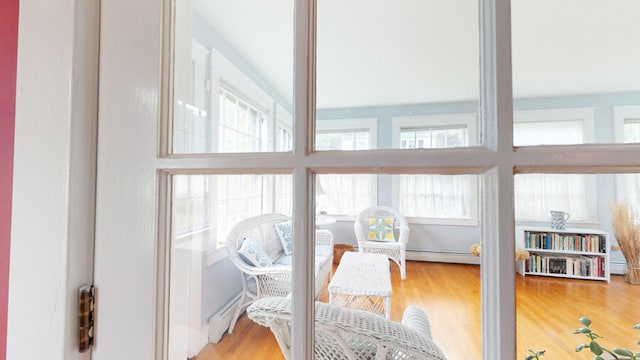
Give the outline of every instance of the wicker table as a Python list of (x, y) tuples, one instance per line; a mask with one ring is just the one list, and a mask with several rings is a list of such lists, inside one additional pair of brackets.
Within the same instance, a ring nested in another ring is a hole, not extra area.
[(392, 291), (389, 266), (387, 255), (355, 252), (345, 252), (336, 271), (333, 276), (328, 287), (330, 298), (330, 303), (346, 307), (370, 311), (384, 316), (388, 319), (390, 318), (391, 300)]

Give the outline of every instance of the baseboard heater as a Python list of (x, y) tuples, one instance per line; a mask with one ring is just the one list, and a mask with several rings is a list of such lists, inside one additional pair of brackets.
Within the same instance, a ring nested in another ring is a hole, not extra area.
[(240, 293), (233, 298), (233, 299), (223, 306), (223, 308), (217, 312), (208, 319), (208, 336), (209, 342), (214, 343), (218, 343), (221, 339), (224, 333), (228, 330), (230, 323), (240, 299), (242, 293)]

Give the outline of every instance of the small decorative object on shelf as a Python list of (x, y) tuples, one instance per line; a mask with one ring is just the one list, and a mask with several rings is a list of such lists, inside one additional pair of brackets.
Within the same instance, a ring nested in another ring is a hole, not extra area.
[(564, 230), (567, 222), (569, 218), (569, 214), (565, 212), (561, 211), (550, 211), (551, 217), (551, 228), (554, 229), (560, 230)]
[(609, 234), (603, 231), (590, 229), (566, 229), (562, 230), (542, 227), (516, 227), (516, 246), (524, 247), (529, 252), (529, 258), (516, 264), (518, 273), (525, 275), (537, 275), (557, 277), (610, 281), (609, 256)]
[(640, 284), (640, 224), (638, 224), (638, 216), (628, 202), (622, 203), (610, 203), (611, 215), (611, 220), (614, 234), (624, 257), (626, 261), (626, 267), (625, 282), (632, 284)]

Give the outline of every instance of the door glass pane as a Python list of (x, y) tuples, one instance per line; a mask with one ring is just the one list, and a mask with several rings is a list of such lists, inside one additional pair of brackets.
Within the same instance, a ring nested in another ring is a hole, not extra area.
[[(546, 350), (546, 355), (555, 358), (575, 358), (575, 346), (590, 341), (582, 334), (575, 334), (574, 330), (584, 327), (577, 319), (584, 317), (592, 319), (591, 329), (607, 340), (598, 342), (610, 348), (619, 347), (634, 349), (637, 336), (633, 327), (640, 317), (640, 311), (632, 298), (640, 294), (640, 289), (625, 282), (630, 269), (624, 251), (616, 250), (618, 246), (629, 248), (630, 243), (636, 248), (633, 263), (637, 263), (638, 238), (631, 239), (615, 228), (619, 223), (636, 232), (640, 231), (638, 213), (640, 177), (636, 174), (553, 174), (532, 173), (515, 175), (515, 230), (516, 250), (517, 348), (518, 358), (528, 356), (527, 349)], [(628, 206), (630, 217), (616, 215), (613, 209), (619, 206)], [(588, 348), (581, 352), (589, 353)]]
[[(398, 322), (411, 304), (428, 316), (434, 342), (449, 359), (476, 359), (482, 357), (480, 306), (480, 270), (477, 259), (469, 254), (469, 248), (480, 242), (481, 230), (479, 218), (479, 176), (470, 174), (454, 175), (419, 174), (335, 174), (329, 173), (316, 175), (316, 222), (319, 229), (332, 231), (334, 241), (334, 273), (327, 286), (328, 299), (324, 299), (325, 289), (321, 293), (319, 300), (343, 307), (371, 312), (386, 316), (385, 300), (389, 301), (389, 319)], [(330, 347), (327, 335), (327, 314), (334, 310), (316, 314), (316, 348)], [(468, 258), (467, 264), (457, 264), (451, 259), (461, 255)], [(402, 252), (406, 257), (404, 269), (387, 257), (400, 261)], [(354, 333), (365, 330), (357, 328), (359, 322), (353, 321)], [(407, 247), (403, 253), (402, 243)], [(456, 332), (456, 337), (447, 336)]]
[[(256, 291), (256, 280), (237, 265), (253, 262), (262, 263), (282, 261), (281, 252), (273, 249), (282, 249), (274, 224), (290, 218), (291, 213), (292, 179), (290, 175), (243, 174), (239, 175), (173, 175), (172, 180), (171, 217), (172, 231), (170, 257), (169, 292), (169, 360), (183, 360), (199, 354), (198, 359), (205, 360), (236, 358), (280, 358), (280, 351), (274, 338), (268, 329), (250, 321), (242, 311), (230, 334), (228, 329), (235, 320), (236, 309), (244, 290), (246, 295), (242, 300), (245, 305)], [(231, 256), (228, 249), (228, 239), (233, 239), (240, 249)], [(240, 351), (234, 347), (245, 338), (261, 338), (260, 342), (246, 342)], [(270, 218), (271, 224), (258, 222), (263, 218), (267, 216), (277, 216), (276, 220)], [(265, 243), (267, 236), (274, 246), (268, 247)], [(271, 234), (264, 237), (259, 234)], [(244, 259), (239, 253), (245, 254)]]
[(291, 151), (293, 127), (292, 114), (293, 34), (293, 3), (249, 0), (239, 1), (177, 0), (176, 5), (176, 20), (174, 66), (172, 132), (170, 153), (229, 153)]
[[(412, 1), (399, 4), (388, 1), (356, 2), (318, 1), (317, 38), (317, 69), (316, 150), (339, 150), (433, 148), (478, 146), (479, 48), (478, 2), (474, 0), (456, 0), (452, 1)], [(354, 146), (357, 142), (342, 140), (339, 147), (335, 137), (345, 137), (355, 133), (368, 135), (368, 145)], [(335, 141), (328, 146), (328, 133), (332, 133)], [(405, 140), (410, 135), (415, 141)]]
[[(635, 14), (640, 10), (640, 2), (624, 0), (614, 0), (605, 2), (572, 0), (546, 1), (525, 0), (512, 2), (513, 83), (515, 132), (527, 131), (527, 141), (518, 143), (518, 138), (514, 139), (514, 145), (525, 145), (638, 142), (633, 136), (633, 122), (640, 118), (640, 64), (636, 60), (640, 55), (640, 29), (636, 24)], [(539, 124), (550, 132), (552, 127), (558, 127), (554, 140), (536, 133)], [(576, 123), (582, 124), (581, 139), (576, 138)]]

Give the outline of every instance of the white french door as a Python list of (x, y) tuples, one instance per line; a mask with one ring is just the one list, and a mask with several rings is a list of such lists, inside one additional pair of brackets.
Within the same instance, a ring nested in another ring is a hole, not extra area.
[(173, 12), (191, 1), (151, 0), (111, 0), (102, 2), (101, 25), (100, 88), (95, 266), (95, 284), (99, 290), (97, 345), (93, 355), (96, 360), (129, 359), (164, 359), (168, 354), (168, 312), (167, 281), (169, 270), (169, 223), (170, 177), (183, 172), (230, 173), (291, 173), (293, 177), (293, 195), (294, 233), (306, 235), (295, 239), (293, 291), (293, 359), (312, 359), (313, 288), (313, 249), (304, 239), (313, 236), (312, 203), (313, 174), (317, 172), (475, 174), (483, 175), (483, 250), (482, 255), (483, 359), (513, 359), (515, 346), (513, 235), (513, 167), (519, 160), (512, 153), (511, 58), (497, 55), (510, 53), (509, 0), (480, 0), (482, 104), (479, 118), (483, 120), (481, 147), (449, 149), (443, 152), (390, 150), (354, 153), (336, 152), (312, 154), (311, 136), (315, 111), (315, 0), (294, 0), (293, 152), (240, 155), (172, 156), (169, 143), (172, 91), (179, 87), (179, 78), (172, 84), (172, 66), (180, 66), (179, 56), (172, 64), (171, 41), (176, 36), (170, 25), (189, 13)]

